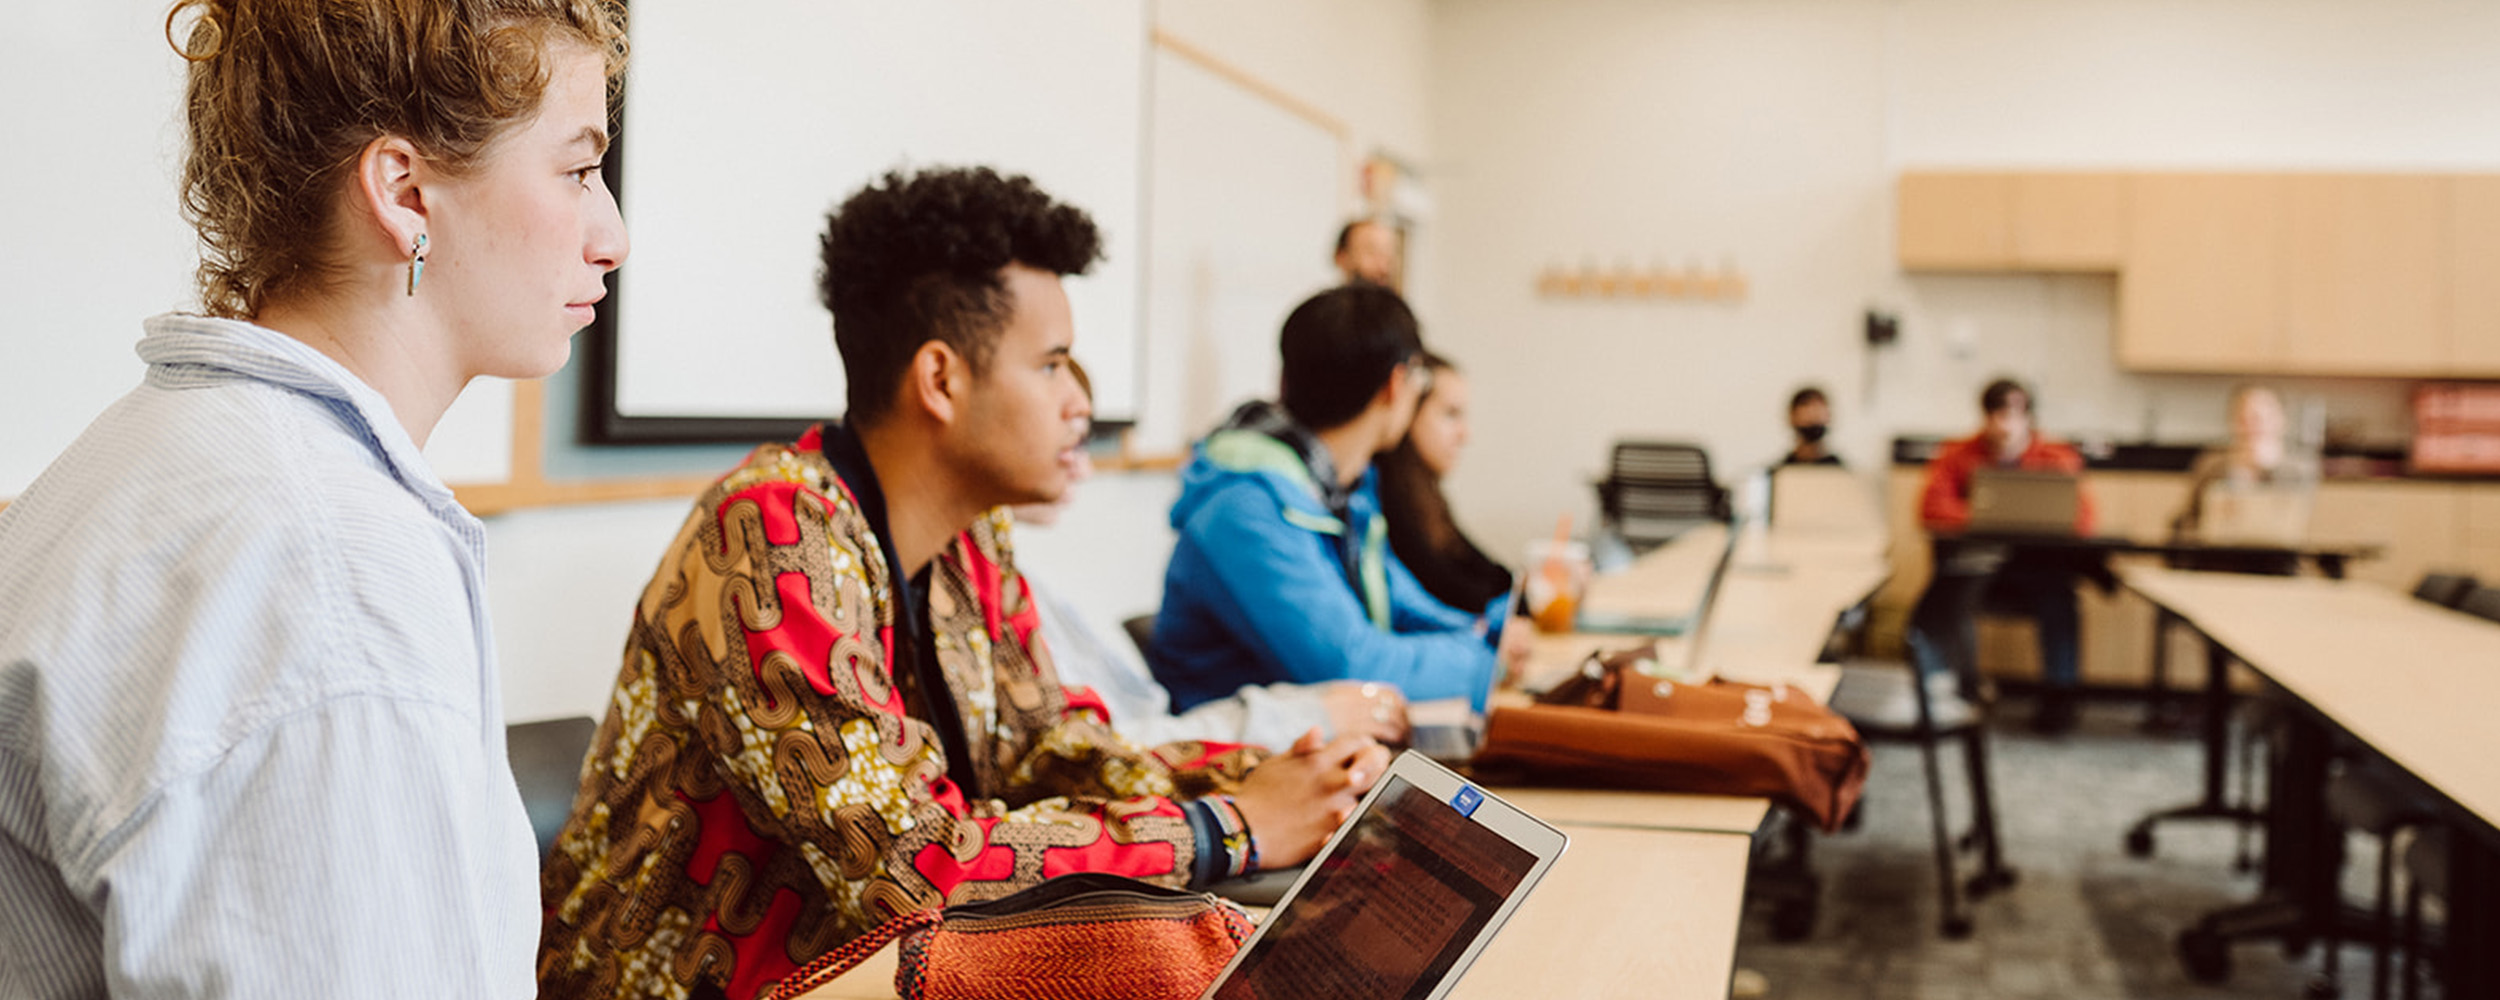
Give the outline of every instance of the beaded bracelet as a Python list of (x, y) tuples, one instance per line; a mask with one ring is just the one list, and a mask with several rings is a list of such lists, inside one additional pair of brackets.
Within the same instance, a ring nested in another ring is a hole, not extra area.
[(1259, 871), (1256, 842), (1245, 820), (1230, 796), (1213, 796), (1206, 800), (1214, 807), (1211, 811), (1221, 829), (1221, 841), (1228, 859), (1227, 878), (1241, 878)]

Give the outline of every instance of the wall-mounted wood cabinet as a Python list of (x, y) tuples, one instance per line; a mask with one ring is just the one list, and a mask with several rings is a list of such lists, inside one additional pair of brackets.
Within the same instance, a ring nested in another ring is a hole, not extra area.
[(2308, 175), (2285, 178), (2287, 206), (2284, 370), (2360, 374), (2428, 374), (2443, 371), (2449, 363), (2448, 179), (2437, 176), (2350, 176)]
[(2129, 224), (2132, 239), (2120, 274), (2116, 353), (2122, 366), (2142, 370), (2227, 371), (2278, 362), (2283, 353), (2286, 276), (2284, 183), (2278, 178), (2247, 175), (2148, 175), (2130, 179)]
[(2500, 375), (2500, 176), (2457, 176), (2449, 179), (2450, 243), (2447, 279), (2448, 316), (2451, 359), (2460, 374)]
[(1971, 173), (1902, 174), (1896, 190), (1900, 223), (1896, 228), (1898, 260), (1906, 270), (2012, 270), (2011, 175)]
[(1900, 215), (1898, 254), (1904, 267), (1919, 270), (1962, 271), (2106, 271), (2116, 269), (2123, 254), (2125, 177), (2115, 174), (2021, 173), (1916, 173), (1902, 175), (1898, 196)]
[(2104, 271), (2119, 275), (2115, 352), (2122, 366), (2139, 371), (2421, 377), (2500, 377), (2500, 176), (2170, 173), (2129, 174), (1916, 172), (1903, 174), (1898, 194), (1898, 258), (1907, 270), (2027, 272)]

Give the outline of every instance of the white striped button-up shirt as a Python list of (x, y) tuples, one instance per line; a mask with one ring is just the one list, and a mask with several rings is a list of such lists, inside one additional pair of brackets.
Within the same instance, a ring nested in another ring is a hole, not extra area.
[(146, 381), (106, 412), (0, 517), (0, 998), (373, 996), (522, 997), (532, 994), (539, 919), (534, 844), (506, 759), (498, 686), (483, 602), (483, 526), (456, 505), (377, 392), (304, 343), (247, 323), (170, 315), (149, 321), (139, 347)]

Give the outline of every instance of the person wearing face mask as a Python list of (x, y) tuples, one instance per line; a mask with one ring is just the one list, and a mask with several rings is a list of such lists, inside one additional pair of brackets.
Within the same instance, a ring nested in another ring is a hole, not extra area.
[(1404, 439), (1374, 462), (1390, 547), (1430, 595), (1454, 608), (1491, 615), (1503, 613), (1496, 603), (1508, 597), (1513, 580), (1511, 572), (1485, 554), (1460, 531), (1441, 486), (1466, 446), (1468, 434), (1467, 414), (1471, 391), (1467, 378), (1448, 360), (1426, 351), (1424, 362), (1431, 378)]
[[(1946, 444), (1929, 464), (1921, 502), (1922, 522), (1932, 532), (1958, 533), (1967, 526), (1970, 514), (1969, 495), (1974, 474), (1982, 465), (2029, 471), (2079, 474), (2084, 470), (2081, 455), (2070, 445), (2036, 434), (2033, 425), (2033, 395), (2023, 383), (2010, 378), (1997, 378), (1984, 388), (1980, 400), (1984, 420), (1978, 433)], [(2090, 534), (2094, 525), (2094, 510), (2088, 490), (2077, 505), (2076, 534)]]
[(1807, 386), (1797, 390), (1790, 400), (1788, 411), (1789, 424), (1795, 437), (1795, 443), (1790, 452), (1781, 459), (1780, 465), (1820, 465), (1839, 466), (1843, 464), (1839, 456), (1830, 450), (1827, 440), (1830, 417), (1830, 406), (1827, 396), (1819, 387)]
[[(2073, 447), (2038, 434), (2032, 424), (2034, 394), (2020, 381), (2001, 377), (1988, 384), (1981, 394), (1982, 428), (1969, 437), (1950, 442), (1929, 463), (1920, 509), (1925, 528), (1940, 536), (1934, 578), (1911, 617), (1914, 650), (1924, 671), (1944, 668), (1933, 657), (1950, 654), (1971, 663), (1976, 651), (1974, 615), (1983, 600), (2017, 606), (2036, 620), (2042, 668), (2042, 694), (2032, 728), (2049, 733), (2067, 732), (2075, 723), (2074, 692), (2079, 676), (2079, 617), (2073, 588), (2079, 569), (2067, 555), (2048, 551), (2005, 551), (1999, 547), (1957, 545), (1949, 540), (1969, 524), (1971, 482), (1982, 466), (2080, 475), (2084, 461)], [(2077, 497), (2076, 534), (2089, 535), (2096, 520), (2091, 495), (2086, 489)]]

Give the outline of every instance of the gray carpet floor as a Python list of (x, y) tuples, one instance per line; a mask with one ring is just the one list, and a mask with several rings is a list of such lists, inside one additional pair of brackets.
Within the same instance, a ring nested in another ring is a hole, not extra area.
[[(1912, 745), (1877, 743), (1860, 828), (1816, 839), (1812, 852), (1823, 883), (1820, 919), (1807, 941), (1775, 942), (1767, 906), (1750, 907), (1740, 931), (1736, 965), (1762, 973), (1777, 1000), (1920, 1000), (2298, 997), (2320, 966), (2320, 948), (2295, 961), (2267, 942), (2242, 944), (2232, 950), (2233, 976), (2221, 987), (2193, 982), (2176, 959), (2175, 936), (2208, 911), (2246, 901), (2256, 891), (2256, 876), (2234, 871), (2236, 836), (2229, 825), (2203, 820), (2162, 825), (2152, 859), (2128, 857), (2123, 834), (2142, 814), (2194, 799), (2201, 779), (2202, 753), (2192, 737), (2151, 737), (2140, 732), (2141, 706), (2095, 704), (2074, 734), (2048, 738), (2000, 725), (1992, 743), (2006, 851), (2020, 879), (2012, 888), (1977, 902), (1974, 935), (1958, 942), (1940, 935), (1934, 861), (1919, 751)], [(2349, 899), (2368, 900), (2374, 877), (2374, 841), (2355, 837), (2345, 878)], [(2354, 945), (2343, 952), (2343, 998), (2368, 997), (2369, 951)], [(1958, 752), (1948, 749), (1943, 757), (1957, 832), (1967, 826)], [(1998, 716), (2019, 722), (2027, 706), (2010, 697)]]

